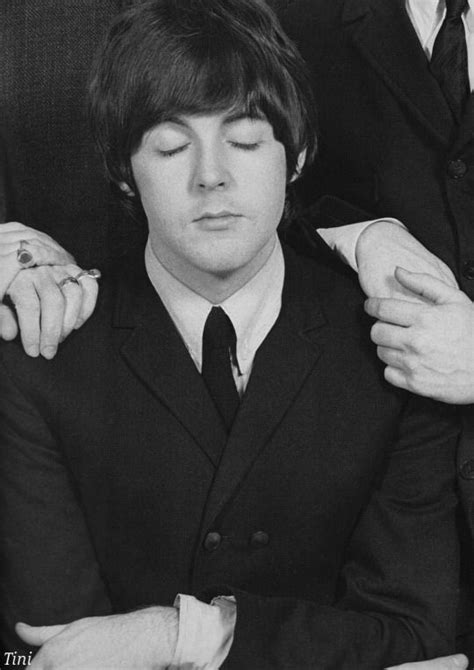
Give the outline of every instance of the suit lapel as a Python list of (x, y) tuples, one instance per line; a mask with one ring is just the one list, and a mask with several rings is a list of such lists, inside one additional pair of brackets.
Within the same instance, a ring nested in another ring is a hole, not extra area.
[(141, 380), (162, 402), (192, 436), (213, 464), (217, 465), (227, 437), (222, 423), (203, 382), (183, 342), (166, 310), (148, 281), (143, 279), (139, 288), (122, 290), (116, 318), (116, 327), (133, 327), (130, 337), (122, 344), (121, 353), (129, 366)]
[(346, 0), (343, 16), (343, 22), (350, 33), (355, 46), (371, 66), (377, 71), (395, 96), (409, 108), (415, 116), (437, 139), (445, 144), (449, 143), (454, 122), (452, 115), (438, 84), (428, 70), (428, 61), (404, 7), (404, 3), (399, 0)]
[(317, 362), (322, 350), (321, 338), (326, 322), (314, 294), (304, 297), (309, 290), (297, 281), (294, 263), (286, 254), (286, 275), (282, 309), (279, 319), (257, 352), (248, 386), (232, 429), (209, 497), (204, 519), (203, 531), (209, 527), (231, 497), (265, 447)]
[(452, 155), (454, 156), (463, 150), (466, 145), (474, 139), (474, 92), (472, 92), (468, 100), (459, 129), (459, 132), (453, 147)]

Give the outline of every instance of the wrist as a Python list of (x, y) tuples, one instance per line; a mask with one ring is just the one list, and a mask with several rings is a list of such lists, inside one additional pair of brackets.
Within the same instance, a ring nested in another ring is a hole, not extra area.
[(174, 657), (178, 638), (178, 612), (176, 608), (172, 607), (153, 606), (133, 613), (141, 618), (140, 625), (140, 631), (144, 653), (141, 655), (143, 659), (143, 667), (152, 668), (166, 668), (171, 665)]
[(401, 228), (404, 232), (407, 230), (403, 223), (395, 219), (378, 219), (366, 225), (357, 238), (355, 249), (355, 256), (357, 267), (367, 258), (367, 254), (376, 253), (377, 246), (381, 243), (381, 238), (388, 238), (397, 233)]

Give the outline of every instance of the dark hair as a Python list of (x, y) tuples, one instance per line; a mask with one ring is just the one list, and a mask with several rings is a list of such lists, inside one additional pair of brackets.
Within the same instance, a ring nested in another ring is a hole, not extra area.
[(315, 114), (311, 88), (304, 63), (296, 48), (283, 31), (275, 15), (263, 0), (144, 0), (118, 16), (111, 26), (94, 62), (90, 83), (90, 110), (92, 130), (103, 157), (110, 180), (116, 184), (123, 182), (135, 189), (129, 158), (139, 146), (145, 131), (172, 115), (218, 112), (233, 109), (253, 115), (264, 114), (272, 126), (276, 139), (285, 146), (289, 178), (295, 173), (299, 153), (306, 148), (308, 162), (313, 159), (316, 149)]

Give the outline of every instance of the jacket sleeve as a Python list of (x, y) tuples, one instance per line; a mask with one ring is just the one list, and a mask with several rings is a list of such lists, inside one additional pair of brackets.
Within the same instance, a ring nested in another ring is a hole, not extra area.
[(6, 650), (24, 651), (26, 647), (14, 632), (14, 624), (19, 621), (35, 625), (66, 623), (85, 616), (109, 614), (111, 607), (106, 589), (102, 581), (85, 522), (53, 433), (31, 402), (16, 387), (9, 377), (4, 367), (0, 366), (0, 553), (2, 576), (0, 583), (0, 598), (2, 643)]
[(458, 585), (458, 544), (455, 525), (456, 498), (454, 490), (454, 463), (458, 429), (452, 409), (421, 398), (412, 397), (406, 409), (397, 443), (391, 452), (380, 480), (374, 483), (373, 492), (354, 529), (340, 573), (340, 597), (330, 606), (292, 598), (264, 597), (228, 587), (237, 600), (237, 620), (233, 644), (223, 669), (256, 669), (380, 670), (388, 666), (452, 653)]

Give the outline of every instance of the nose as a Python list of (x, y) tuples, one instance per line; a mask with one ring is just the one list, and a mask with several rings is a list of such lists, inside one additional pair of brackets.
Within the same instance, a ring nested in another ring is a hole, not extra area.
[(196, 162), (195, 183), (199, 191), (214, 190), (225, 190), (230, 182), (230, 176), (225, 155), (225, 150), (221, 147), (217, 145), (201, 147)]

